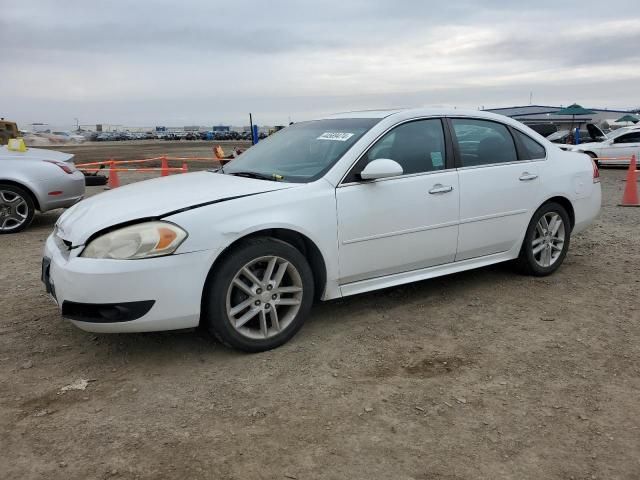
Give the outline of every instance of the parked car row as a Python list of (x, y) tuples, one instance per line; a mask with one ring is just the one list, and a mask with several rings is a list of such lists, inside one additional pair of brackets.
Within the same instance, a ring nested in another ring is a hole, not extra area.
[(99, 133), (95, 132), (91, 132), (89, 135), (89, 140), (96, 141), (114, 141), (137, 140), (154, 139), (158, 138), (154, 132), (136, 132), (117, 131), (113, 132), (103, 132)]
[[(207, 131), (203, 132), (197, 131), (185, 131), (155, 132), (151, 131), (143, 132), (113, 131), (115, 132), (86, 132), (85, 136), (88, 140), (95, 141), (120, 141), (160, 139), (165, 140), (251, 140), (251, 132), (222, 131)], [(263, 139), (268, 135), (261, 133), (258, 138)]]

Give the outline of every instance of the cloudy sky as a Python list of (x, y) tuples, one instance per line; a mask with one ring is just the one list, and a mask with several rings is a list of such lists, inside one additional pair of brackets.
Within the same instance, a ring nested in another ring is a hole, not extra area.
[(637, 0), (597, 1), (548, 1), (522, 2), (487, 0), (453, 0), (448, 2), (423, 0), (272, 0), (268, 1), (124, 0), (34, 0), (13, 3), (0, 14), (0, 114), (24, 124), (37, 121), (53, 124), (90, 124), (99, 122), (134, 126), (244, 124), (250, 110), (258, 124), (277, 124), (306, 119), (324, 113), (360, 109), (414, 106), (492, 107), (528, 104), (532, 91), (534, 104), (566, 105), (575, 101), (590, 107), (628, 108), (640, 106), (640, 11)]

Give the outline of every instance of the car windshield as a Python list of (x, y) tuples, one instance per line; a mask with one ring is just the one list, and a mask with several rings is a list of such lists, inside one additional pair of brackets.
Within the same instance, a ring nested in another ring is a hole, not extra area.
[(352, 118), (350, 119), (332, 119), (303, 122), (292, 125), (270, 136), (252, 147), (223, 168), (225, 174), (250, 175), (289, 182), (304, 183), (313, 181), (325, 174), (361, 136), (379, 122), (380, 118)]
[(619, 128), (607, 134), (607, 138), (609, 139), (613, 139), (631, 131), (631, 129), (626, 128), (622, 127), (624, 128)]

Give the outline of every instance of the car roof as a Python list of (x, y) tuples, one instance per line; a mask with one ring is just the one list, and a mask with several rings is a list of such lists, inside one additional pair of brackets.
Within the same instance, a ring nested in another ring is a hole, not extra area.
[(384, 118), (392, 116), (401, 116), (405, 117), (416, 116), (469, 116), (496, 120), (500, 120), (504, 122), (511, 119), (505, 116), (480, 110), (473, 110), (449, 108), (399, 108), (397, 109), (365, 110), (339, 113), (322, 117), (320, 119), (337, 119), (360, 118)]

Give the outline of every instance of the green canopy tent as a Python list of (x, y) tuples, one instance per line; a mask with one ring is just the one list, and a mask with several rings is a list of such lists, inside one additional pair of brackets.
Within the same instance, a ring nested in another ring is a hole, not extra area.
[(590, 115), (596, 113), (596, 112), (586, 109), (579, 105), (575, 103), (567, 107), (561, 109), (553, 113), (556, 115), (571, 115), (572, 119), (571, 126), (569, 130), (571, 133), (573, 130), (573, 126), (576, 116), (586, 115)]
[(640, 118), (630, 114), (628, 114), (616, 120), (616, 123), (628, 122), (637, 123), (640, 121)]

